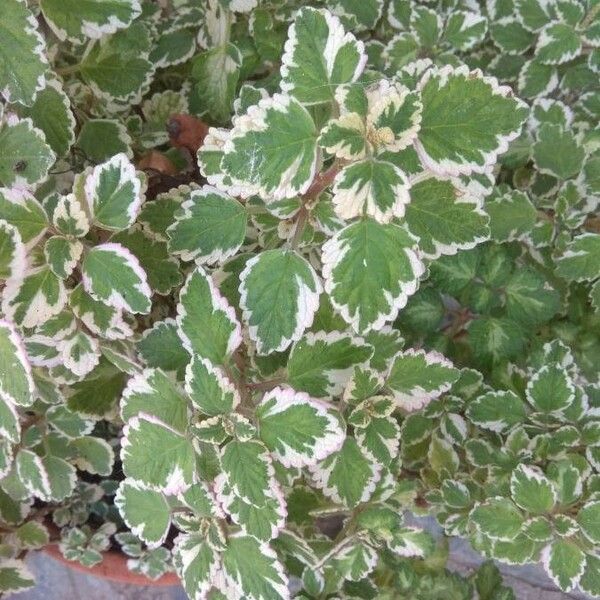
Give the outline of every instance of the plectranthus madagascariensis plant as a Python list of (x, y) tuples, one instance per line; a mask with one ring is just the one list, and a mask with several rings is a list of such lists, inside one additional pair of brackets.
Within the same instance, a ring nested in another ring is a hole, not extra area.
[[(92, 567), (109, 551), (125, 554), (130, 570), (154, 579), (174, 570), (194, 600), (418, 599), (511, 600), (496, 564), (540, 564), (558, 588), (600, 597), (600, 394), (598, 382), (600, 359), (600, 4), (593, 0), (331, 0), (316, 2), (240, 0), (2, 0), (0, 16), (0, 596), (35, 585), (24, 561), (27, 552), (56, 542), (66, 559)], [(445, 569), (451, 536), (463, 537), (488, 560), (466, 577)], [(437, 532), (406, 513), (435, 516), (444, 533)]]

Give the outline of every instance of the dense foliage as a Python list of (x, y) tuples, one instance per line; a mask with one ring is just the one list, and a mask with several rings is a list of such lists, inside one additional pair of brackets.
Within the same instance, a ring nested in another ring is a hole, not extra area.
[[(130, 569), (155, 579), (175, 569), (190, 598), (269, 600), (284, 598), (378, 598), (511, 600), (493, 561), (511, 564), (541, 563), (557, 587), (600, 597), (600, 8), (599, 0), (327, 0), (308, 3), (278, 0), (0, 0), (0, 596), (35, 584), (23, 561), (26, 551), (57, 542), (65, 557), (91, 567), (110, 549), (126, 553)], [(447, 543), (405, 520), (405, 512), (435, 516), (447, 536), (461, 536), (489, 560), (469, 578), (446, 571)]]

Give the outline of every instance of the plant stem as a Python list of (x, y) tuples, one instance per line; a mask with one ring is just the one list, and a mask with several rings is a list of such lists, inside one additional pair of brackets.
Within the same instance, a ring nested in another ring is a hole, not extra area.
[(423, 172), (416, 175), (410, 178), (410, 184), (413, 185), (432, 178), (436, 175), (430, 171), (423, 171)]
[(67, 75), (69, 75), (78, 72), (81, 68), (81, 63), (76, 64), (68, 66), (55, 69), (56, 73), (62, 76)]
[(600, 2), (591, 8), (580, 24), (580, 29), (586, 29), (600, 12)]

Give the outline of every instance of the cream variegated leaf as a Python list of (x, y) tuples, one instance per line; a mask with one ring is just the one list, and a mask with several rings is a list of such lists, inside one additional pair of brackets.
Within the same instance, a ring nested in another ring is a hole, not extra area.
[(257, 408), (257, 415), (261, 439), (277, 460), (287, 467), (301, 467), (313, 465), (341, 447), (345, 434), (338, 416), (334, 410), (323, 402), (312, 398), (307, 393), (297, 392), (290, 388), (276, 387), (265, 395)]
[(220, 167), (231, 179), (232, 184), (244, 198), (257, 193), (266, 201), (292, 197), (307, 190), (316, 174), (318, 132), (310, 113), (293, 97), (276, 93), (272, 98), (262, 100), (242, 115), (233, 118), (233, 127), (224, 141)]
[(301, 10), (290, 27), (283, 57), (281, 73), (282, 77), (281, 87), (283, 91), (292, 94), (301, 102), (307, 104), (316, 104), (332, 100), (337, 86), (355, 81), (360, 75), (366, 63), (366, 57), (363, 44), (350, 33), (345, 31), (338, 18), (325, 11), (306, 7)]

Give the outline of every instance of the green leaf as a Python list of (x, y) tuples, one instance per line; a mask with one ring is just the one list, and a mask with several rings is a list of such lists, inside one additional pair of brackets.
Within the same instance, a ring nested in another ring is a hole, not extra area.
[(573, 590), (582, 576), (585, 568), (586, 560), (586, 556), (580, 548), (572, 542), (566, 539), (556, 539), (543, 549), (541, 559), (544, 567), (547, 573), (556, 585), (565, 592)]
[(498, 242), (512, 241), (519, 238), (529, 232), (535, 224), (537, 217), (537, 211), (526, 193), (516, 190), (511, 190), (510, 192), (485, 202), (484, 208), (490, 217), (490, 228), (491, 238)]
[(74, 335), (62, 341), (59, 346), (61, 351), (62, 364), (79, 378), (84, 377), (98, 365), (100, 357), (100, 349), (97, 340), (83, 331), (77, 331)]
[(403, 172), (396, 166), (388, 162), (372, 159), (368, 159), (348, 165), (340, 171), (336, 177), (333, 188), (333, 202), (336, 213), (340, 218), (348, 220), (358, 216), (367, 215), (382, 223), (387, 223), (395, 217), (403, 217), (405, 210), (405, 205), (410, 201), (408, 180)]
[(151, 290), (148, 284), (146, 274), (141, 267), (137, 258), (125, 248), (119, 244), (113, 243), (105, 243), (94, 247), (86, 254), (82, 264), (83, 284), (85, 290), (95, 299), (103, 302), (115, 308), (137, 313), (149, 313), (151, 306)]
[(8, 103), (17, 102), (26, 105), (31, 105), (38, 91), (43, 88), (46, 74), (48, 70), (48, 61), (45, 54), (45, 43), (38, 30), (38, 23), (23, 0), (7, 0), (3, 5), (3, 13), (0, 25), (0, 93)]
[(245, 208), (236, 200), (210, 186), (205, 186), (200, 190), (193, 190), (181, 206), (181, 210), (176, 216), (176, 221), (167, 230), (170, 251), (178, 255), (185, 261), (195, 260), (199, 264), (208, 264), (221, 263), (235, 254), (243, 243), (246, 234), (247, 216)]
[(548, 123), (543, 123), (537, 133), (537, 140), (533, 146), (533, 157), (537, 167), (543, 173), (563, 179), (567, 179), (579, 173), (583, 164), (584, 150), (578, 143), (572, 132), (568, 130), (564, 130), (561, 126)]
[(544, 365), (538, 372), (533, 375), (527, 384), (526, 393), (527, 399), (536, 411), (547, 414), (561, 415), (571, 404), (575, 398), (575, 387), (566, 369), (556, 365)]
[[(353, 112), (342, 114), (339, 118), (330, 120), (327, 124), (321, 131), (319, 138), (319, 145), (325, 149), (328, 153), (336, 156), (342, 159), (350, 159), (354, 160), (364, 158), (368, 145), (366, 134), (364, 121), (360, 114)], [(341, 87), (342, 93), (346, 93), (346, 87)]]
[(438, 353), (411, 349), (398, 353), (393, 362), (386, 384), (391, 390), (395, 400), (399, 406), (408, 411), (412, 411), (421, 408), (450, 389), (451, 385), (458, 380), (460, 373), (451, 362)]
[(112, 447), (106, 440), (90, 436), (83, 436), (74, 439), (69, 442), (69, 448), (74, 451), (75, 455), (72, 460), (73, 463), (78, 469), (86, 471), (91, 474), (106, 477), (110, 476), (113, 470), (115, 457)]
[(435, 434), (431, 440), (427, 454), (427, 460), (430, 465), (432, 470), (442, 479), (454, 476), (458, 469), (460, 461), (459, 456), (449, 441)]
[(455, 175), (482, 172), (496, 161), (498, 155), (506, 151), (509, 142), (517, 137), (528, 112), (524, 104), (513, 97), (510, 88), (497, 85), (495, 80), (470, 73), (467, 67), (446, 67), (428, 70), (419, 84), (423, 106), (421, 125), (416, 148), (420, 158), (426, 167), (442, 175)]
[(28, 521), (19, 527), (15, 532), (15, 534), (22, 546), (28, 549), (40, 549), (48, 545), (49, 541), (49, 534), (47, 528), (42, 523), (35, 521)]
[(377, 553), (372, 547), (361, 542), (356, 544), (346, 546), (331, 559), (331, 563), (337, 572), (347, 580), (354, 581), (359, 581), (367, 577), (375, 567), (379, 558)]
[[(400, 437), (400, 427), (392, 415), (395, 405), (390, 399), (383, 397), (374, 397), (359, 404), (350, 416), (349, 421), (354, 427), (354, 434), (357, 442), (363, 452), (382, 465), (388, 466), (398, 453)], [(353, 421), (360, 417), (360, 421)]]
[[(22, 269), (25, 263), (25, 249), (18, 229), (13, 225), (4, 220), (0, 220), (0, 279), (5, 280)], [(0, 198), (0, 203), (4, 202)]]
[(162, 369), (167, 372), (176, 372), (179, 379), (183, 379), (183, 374), (190, 359), (190, 356), (183, 346), (177, 332), (177, 325), (175, 319), (166, 319), (154, 323), (153, 327), (145, 330), (143, 335), (136, 345), (137, 351), (148, 366)]
[(0, 398), (8, 403), (23, 406), (30, 406), (34, 400), (35, 386), (29, 361), (22, 341), (14, 326), (5, 320), (0, 320)]
[(574, 238), (567, 246), (566, 250), (557, 260), (556, 272), (559, 276), (571, 281), (590, 281), (595, 279), (600, 276), (600, 235), (592, 233), (584, 233)]
[(235, 534), (229, 536), (226, 548), (222, 556), (223, 574), (227, 583), (232, 586), (235, 591), (236, 596), (250, 600), (284, 600), (289, 598), (288, 583), (287, 578), (275, 552), (266, 544), (244, 534)]
[(520, 55), (526, 52), (532, 46), (535, 41), (535, 36), (525, 27), (521, 24), (517, 18), (512, 17), (504, 17), (492, 23), (490, 27), (490, 34), (495, 43), (502, 52), (511, 55)]
[(480, 317), (469, 324), (468, 330), (473, 348), (474, 355), (480, 357), (481, 360), (487, 360), (498, 361), (516, 356), (522, 348), (525, 341), (522, 328), (510, 319), (493, 317)]
[(195, 31), (188, 29), (178, 29), (171, 31), (167, 31), (163, 33), (158, 37), (152, 50), (149, 55), (149, 60), (158, 68), (163, 68), (180, 64), (185, 62), (193, 55), (196, 48), (195, 39)]
[(119, 120), (105, 119), (89, 119), (82, 124), (77, 141), (77, 146), (84, 152), (88, 159), (98, 163), (104, 162), (119, 154), (125, 154), (128, 158), (132, 158), (133, 154), (131, 149), (132, 141), (126, 128)]
[(471, 511), (470, 518), (480, 531), (485, 535), (496, 540), (504, 540), (509, 541), (515, 538), (521, 531), (524, 521), (523, 517), (518, 509), (509, 499), (501, 497), (493, 497), (478, 505)]
[(442, 22), (440, 17), (436, 11), (430, 8), (423, 6), (416, 6), (412, 8), (410, 18), (410, 29), (416, 36), (422, 47), (431, 48), (438, 42), (441, 32)]
[(517, 505), (529, 513), (536, 514), (542, 514), (549, 513), (553, 508), (557, 501), (557, 493), (555, 488), (552, 483), (539, 469), (525, 465), (520, 465), (512, 471), (510, 483), (511, 494), (514, 501)]
[(402, 348), (404, 344), (404, 340), (399, 331), (388, 325), (377, 331), (370, 331), (364, 338), (374, 349), (374, 353), (370, 360), (370, 364), (373, 369), (383, 372), (387, 371), (393, 359)]
[(106, 162), (95, 167), (85, 179), (85, 194), (90, 213), (93, 217), (95, 224), (104, 229), (118, 231), (128, 228), (134, 223), (140, 210), (143, 199), (142, 190), (142, 183), (136, 172), (135, 168), (126, 155), (121, 153), (116, 155)]
[[(318, 141), (330, 154), (334, 154), (340, 158), (357, 160), (380, 155), (382, 159), (390, 160), (390, 152), (396, 152), (406, 149), (415, 139), (420, 126), (422, 106), (418, 94), (397, 83), (391, 83), (387, 80), (382, 80), (365, 88), (360, 84), (340, 86), (335, 94), (342, 113), (339, 118), (330, 120), (321, 133)], [(378, 165), (380, 163), (366, 160), (364, 164)]]
[(122, 442), (121, 458), (125, 476), (169, 495), (175, 495), (184, 491), (192, 485), (196, 476), (195, 469), (195, 452), (189, 440), (183, 435), (153, 416), (141, 414), (130, 419), (124, 427), (124, 436)]
[[(15, 405), (4, 397), (4, 392), (2, 392), (2, 397), (0, 397), (0, 434), (5, 441), (15, 444), (19, 442), (21, 435), (21, 427), (19, 414)], [(12, 447), (8, 446), (6, 451), (3, 447), (2, 450), (3, 455), (8, 451), (7, 459), (0, 458), (0, 474), (4, 474), (12, 461)], [(4, 464), (4, 460), (8, 461), (8, 464)], [(4, 375), (2, 379), (8, 379)], [(1, 379), (0, 382), (3, 383)]]
[(20, 235), (21, 241), (25, 244), (33, 240), (37, 240), (45, 231), (48, 225), (46, 213), (35, 197), (24, 191), (16, 189), (0, 189), (0, 215), (2, 215), (2, 220), (16, 228)]
[(377, 22), (382, 15), (384, 6), (383, 0), (335, 0), (327, 5), (333, 4), (333, 10), (345, 24), (347, 23), (349, 28), (354, 28), (358, 30), (370, 29), (374, 28)]
[(193, 62), (192, 75), (196, 83), (195, 88), (201, 110), (206, 113), (217, 122), (224, 122), (228, 120), (231, 114), (232, 106), (243, 60), (239, 49), (233, 43), (227, 43), (197, 55)]
[(81, 416), (68, 409), (66, 405), (62, 404), (58, 404), (50, 408), (46, 414), (48, 424), (61, 433), (70, 438), (81, 436), (89, 433), (93, 430), (94, 423), (81, 417)]
[(49, 455), (42, 458), (30, 450), (21, 449), (16, 458), (16, 465), (19, 478), (29, 493), (46, 502), (59, 502), (70, 496), (76, 486), (76, 471), (71, 465), (61, 458)]
[(551, 15), (549, 11), (552, 5), (547, 5), (539, 0), (516, 0), (515, 5), (516, 11), (526, 28), (534, 32), (539, 30), (547, 24), (551, 19)]
[(127, 230), (112, 236), (111, 241), (119, 244), (137, 257), (143, 270), (146, 274), (150, 288), (159, 294), (166, 295), (175, 287), (179, 286), (183, 280), (179, 263), (176, 258), (170, 255), (166, 243), (156, 239), (137, 225)]
[(505, 287), (506, 301), (506, 315), (516, 322), (525, 326), (533, 326), (548, 320), (560, 309), (560, 297), (557, 291), (553, 289), (542, 275), (535, 271), (528, 269), (521, 269), (514, 273), (508, 281)]
[(292, 342), (299, 340), (305, 329), (311, 325), (319, 303), (319, 298), (322, 288), (318, 277), (309, 263), (295, 252), (282, 249), (265, 251), (248, 261), (240, 276), (240, 306), (249, 329), (249, 336), (256, 344), (258, 354), (267, 354), (272, 352), (285, 350)]
[(354, 81), (360, 76), (366, 62), (363, 43), (359, 41), (350, 33), (346, 33), (339, 20), (327, 11), (305, 7), (299, 12), (289, 30), (282, 61), (281, 76), (281, 90), (293, 94), (301, 103), (312, 104), (333, 101), (337, 86)]
[(469, 249), (486, 240), (489, 234), (488, 218), (475, 197), (460, 194), (450, 181), (435, 178), (431, 178), (411, 186), (410, 192), (411, 200), (406, 209), (405, 219), (410, 233), (419, 238), (419, 247), (425, 256), (435, 258), (441, 255), (451, 255), (462, 249)]
[(230, 516), (233, 521), (241, 526), (244, 532), (262, 541), (268, 541), (276, 537), (285, 524), (286, 508), (283, 494), (279, 491), (271, 498), (266, 499), (264, 505), (257, 507), (237, 496), (224, 480), (217, 480), (217, 490), (218, 498), (224, 509)]
[(121, 417), (126, 423), (130, 418), (143, 414), (153, 416), (180, 433), (184, 433), (188, 424), (188, 404), (187, 399), (171, 379), (158, 369), (148, 369), (130, 378), (123, 392), (120, 406), (121, 410)]
[(20, 560), (9, 558), (4, 558), (0, 567), (0, 593), (10, 595), (28, 590), (35, 586), (36, 582), (33, 576), (27, 568), (24, 562)]
[(163, 494), (143, 486), (136, 482), (126, 481), (120, 483), (115, 499), (115, 503), (123, 519), (132, 532), (152, 548), (161, 545), (167, 536), (171, 522), (170, 507)]
[(584, 592), (594, 597), (600, 595), (600, 559), (593, 555), (587, 553), (585, 568), (584, 572), (579, 582), (579, 588)]
[(106, 362), (102, 362), (85, 380), (70, 386), (70, 393), (67, 399), (68, 408), (79, 414), (96, 419), (102, 418), (113, 411), (120, 397), (125, 384), (125, 377), (123, 373), (113, 370)]
[(435, 542), (430, 533), (415, 527), (402, 527), (393, 533), (393, 540), (388, 544), (393, 552), (400, 556), (417, 557), (423, 558), (428, 556), (434, 552)]
[(320, 331), (316, 333), (309, 332), (294, 345), (290, 354), (287, 365), (288, 375), (288, 381), (294, 389), (306, 392), (315, 398), (329, 398), (340, 394), (352, 374), (354, 366), (364, 364), (371, 357), (373, 350), (363, 339), (336, 331), (328, 332)]
[(45, 179), (51, 166), (55, 161), (55, 154), (46, 142), (42, 131), (34, 127), (30, 118), (23, 119), (11, 118), (0, 127), (0, 146), (3, 150), (0, 159), (0, 183), (6, 186), (26, 187), (35, 185)]
[(213, 581), (217, 575), (220, 566), (219, 555), (210, 545), (203, 534), (197, 533), (179, 535), (176, 539), (173, 551), (175, 565), (187, 595), (191, 598), (204, 598), (213, 586)]
[(60, 236), (53, 236), (46, 241), (44, 248), (44, 254), (48, 265), (54, 274), (61, 279), (65, 279), (70, 276), (77, 265), (83, 251), (83, 245), (77, 240), (73, 240)]
[(83, 285), (79, 284), (71, 292), (69, 298), (69, 302), (74, 314), (78, 317), (93, 334), (102, 337), (109, 339), (122, 339), (127, 338), (133, 335), (130, 325), (124, 320), (122, 311), (108, 305), (103, 302), (95, 300), (83, 290)]
[(492, 391), (480, 396), (474, 400), (468, 405), (466, 415), (473, 423), (485, 429), (499, 433), (504, 433), (509, 430), (514, 426), (525, 421), (526, 417), (526, 412), (524, 402), (513, 392), (508, 390), (506, 391)]
[(68, 40), (77, 43), (83, 42), (86, 37), (96, 39), (126, 27), (141, 14), (141, 8), (138, 0), (41, 0), (40, 4), (44, 17), (57, 37), (62, 41)]
[[(415, 242), (403, 229), (393, 224), (382, 225), (371, 219), (363, 219), (347, 226), (323, 245), (323, 272), (325, 287), (333, 305), (347, 322), (359, 333), (381, 329), (387, 321), (394, 320), (411, 295), (416, 291), (419, 277), (424, 273), (424, 267), (413, 250)], [(390, 256), (395, 256), (393, 263), (388, 260)]]
[(234, 118), (234, 126), (229, 134), (223, 148), (224, 152), (221, 162), (221, 168), (239, 188), (243, 196), (257, 194), (266, 200), (275, 200), (292, 197), (306, 192), (315, 175), (317, 160), (317, 130), (310, 114), (296, 99), (276, 93), (272, 98), (261, 100), (258, 105), (250, 108), (246, 114)]
[(207, 359), (199, 357), (193, 357), (186, 369), (185, 384), (185, 389), (195, 407), (203, 413), (209, 416), (215, 416), (232, 412), (240, 402), (240, 398), (238, 390), (221, 369), (215, 366)]
[(186, 348), (190, 354), (206, 358), (216, 365), (223, 364), (231, 353), (238, 347), (242, 340), (241, 335), (241, 329), (233, 309), (219, 292), (212, 280), (201, 267), (197, 267), (188, 277), (179, 297), (179, 303), (177, 307), (177, 320), (178, 332)]
[(30, 108), (26, 108), (21, 111), (22, 116), (31, 118), (35, 127), (43, 131), (46, 141), (57, 156), (65, 156), (75, 140), (75, 130), (76, 122), (72, 112), (69, 98), (58, 80), (50, 78), (42, 90), (37, 93), (35, 100)]
[(595, 501), (586, 504), (581, 508), (577, 516), (577, 521), (583, 533), (589, 540), (595, 544), (600, 543), (600, 501)]
[(48, 266), (34, 268), (24, 274), (8, 281), (5, 288), (2, 309), (6, 315), (17, 324), (27, 328), (35, 327), (45, 322), (51, 317), (61, 312), (67, 301), (67, 293), (62, 279), (57, 278)]
[(530, 60), (522, 67), (518, 80), (518, 90), (521, 95), (527, 98), (542, 96), (546, 96), (552, 92), (558, 85), (558, 75), (554, 66), (543, 64), (536, 60)]
[(341, 427), (338, 419), (326, 404), (314, 399), (302, 392), (297, 392), (290, 388), (276, 387), (265, 395), (256, 410), (260, 438), (271, 452), (274, 457), (286, 467), (301, 467), (313, 465), (322, 460), (341, 447), (346, 434)]
[(381, 476), (381, 466), (374, 462), (363, 453), (354, 438), (348, 436), (340, 450), (332, 454), (319, 464), (309, 468), (314, 483), (324, 494), (335, 502), (354, 509), (360, 503), (368, 501), (375, 489), (377, 483)]
[(221, 450), (221, 465), (224, 476), (233, 493), (244, 501), (257, 507), (263, 507), (269, 498), (274, 498), (277, 491), (273, 478), (274, 472), (270, 455), (266, 447), (261, 442), (254, 440), (244, 441), (232, 440)]
[(576, 57), (580, 54), (582, 42), (577, 32), (569, 24), (553, 22), (543, 28), (539, 35), (536, 50), (536, 59), (545, 64), (554, 65), (561, 64), (568, 62)]
[(153, 73), (153, 64), (144, 57), (130, 55), (126, 53), (117, 53), (103, 54), (94, 48), (81, 65), (80, 70), (81, 76), (90, 87), (96, 95), (107, 100), (117, 100), (125, 102), (134, 100), (139, 96), (140, 92), (148, 86)]
[(89, 220), (78, 198), (73, 193), (59, 198), (57, 204), (52, 213), (52, 223), (61, 234), (82, 237), (88, 233), (90, 226)]
[(443, 36), (445, 41), (449, 43), (454, 48), (463, 52), (469, 50), (484, 39), (487, 31), (487, 19), (475, 12), (459, 10), (453, 10), (450, 14), (447, 20)]

